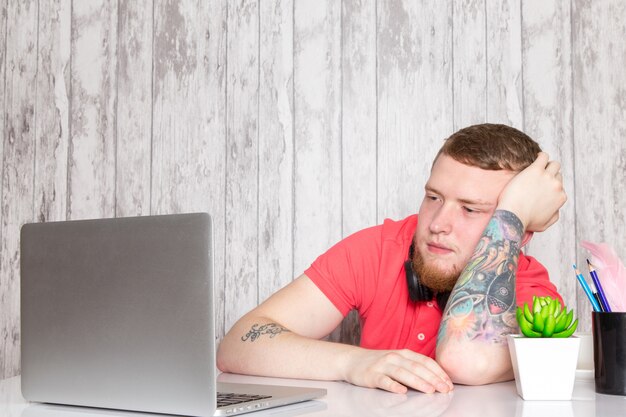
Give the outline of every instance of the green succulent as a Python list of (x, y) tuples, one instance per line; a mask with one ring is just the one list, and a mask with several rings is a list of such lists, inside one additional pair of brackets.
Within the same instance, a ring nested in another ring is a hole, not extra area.
[(518, 306), (516, 312), (516, 317), (521, 331), (526, 337), (539, 338), (566, 338), (571, 336), (577, 328), (578, 322), (578, 318), (572, 322), (574, 314), (573, 309), (568, 312), (566, 306), (561, 306), (560, 301), (549, 296), (543, 297), (533, 296), (533, 301), (532, 310), (525, 302), (523, 308)]

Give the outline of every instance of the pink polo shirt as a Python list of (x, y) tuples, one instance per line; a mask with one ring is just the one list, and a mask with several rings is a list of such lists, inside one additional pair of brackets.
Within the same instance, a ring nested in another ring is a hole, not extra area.
[[(435, 300), (426, 302), (411, 302), (409, 297), (404, 266), (417, 224), (417, 214), (400, 221), (385, 220), (383, 224), (360, 231), (342, 240), (316, 259), (305, 272), (345, 317), (351, 309), (357, 309), (362, 322), (361, 347), (373, 349), (409, 349), (434, 358), (438, 331), (442, 313)], [(520, 253), (516, 278), (516, 298), (518, 304), (531, 301), (533, 295), (559, 297), (555, 286), (549, 281), (547, 270), (535, 259)]]

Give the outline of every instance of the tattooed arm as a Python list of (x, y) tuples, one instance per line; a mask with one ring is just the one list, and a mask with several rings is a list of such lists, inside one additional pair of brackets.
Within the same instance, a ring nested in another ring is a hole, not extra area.
[[(473, 255), (462, 272), (451, 294), (443, 314), (437, 341), (437, 360), (455, 382), (472, 385), (484, 384), (512, 379), (513, 374), (505, 335), (519, 331), (515, 319), (515, 286), (518, 257), (524, 236), (528, 237), (532, 232), (544, 230), (558, 220), (558, 211), (566, 200), (558, 162), (549, 162), (547, 154), (541, 153), (535, 162), (515, 176), (505, 187), (499, 197), (497, 209), (488, 224)], [(480, 256), (485, 252), (477, 250), (486, 244), (488, 255)]]
[[(451, 294), (444, 312), (438, 335), (437, 358), (446, 362), (448, 367), (455, 369), (463, 368), (468, 354), (472, 353), (472, 361), (484, 360), (482, 377), (489, 377), (491, 382), (512, 379), (505, 335), (518, 331), (515, 321), (515, 275), (519, 254), (519, 250), (524, 230), (521, 222), (516, 215), (508, 211), (496, 210), (483, 234), (488, 241), (487, 252), (494, 253), (492, 257), (485, 256), (481, 258), (479, 252), (475, 252), (467, 266), (461, 274)], [(471, 380), (466, 380), (457, 373), (450, 375), (455, 382), (470, 383), (479, 375), (470, 374)], [(496, 375), (488, 371), (492, 364)]]
[[(304, 368), (308, 364), (315, 363), (317, 357), (324, 356), (324, 342), (319, 340), (334, 329), (343, 319), (341, 314), (307, 277), (301, 277), (285, 288), (279, 291), (263, 303), (241, 318), (226, 335), (219, 347), (217, 355), (218, 366), (222, 371), (269, 376), (296, 377), (319, 379), (340, 379), (329, 369), (324, 371), (324, 365), (310, 370)], [(327, 359), (330, 365), (333, 359)]]

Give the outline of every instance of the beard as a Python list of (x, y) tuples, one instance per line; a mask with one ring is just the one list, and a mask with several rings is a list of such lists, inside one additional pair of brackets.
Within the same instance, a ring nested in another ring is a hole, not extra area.
[(451, 291), (459, 278), (461, 271), (456, 271), (456, 268), (450, 272), (446, 272), (442, 271), (433, 265), (426, 263), (419, 250), (415, 250), (411, 261), (413, 270), (420, 280), (420, 282), (438, 293)]

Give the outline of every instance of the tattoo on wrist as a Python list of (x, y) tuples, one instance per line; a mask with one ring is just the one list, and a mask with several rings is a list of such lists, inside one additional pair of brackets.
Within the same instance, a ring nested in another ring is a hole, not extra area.
[(277, 335), (284, 332), (290, 332), (289, 330), (275, 323), (270, 323), (261, 325), (257, 323), (251, 326), (251, 328), (246, 334), (246, 335), (241, 337), (241, 341), (245, 341), (249, 340), (253, 342), (262, 335), (269, 335), (270, 338), (273, 338)]
[[(514, 241), (519, 245), (523, 237), (524, 230), (522, 222), (515, 213), (505, 210), (496, 210), (493, 216), (495, 218), (490, 221), (490, 227), (493, 223), (495, 227), (501, 228), (502, 238)], [(494, 221), (494, 219), (500, 220), (500, 224)]]
[(485, 230), (470, 260), (460, 275), (443, 314), (438, 339), (452, 338), (470, 340), (481, 339), (485, 341), (504, 342), (504, 335), (517, 331), (515, 320), (515, 279), (521, 242), (524, 230), (521, 221), (514, 213), (497, 209)]

